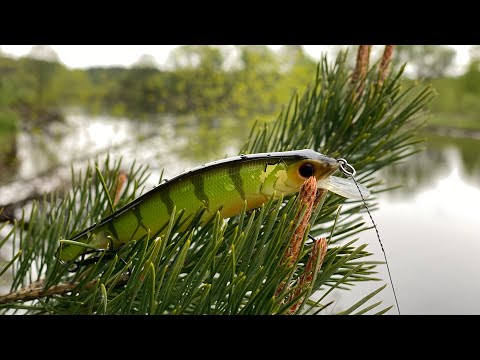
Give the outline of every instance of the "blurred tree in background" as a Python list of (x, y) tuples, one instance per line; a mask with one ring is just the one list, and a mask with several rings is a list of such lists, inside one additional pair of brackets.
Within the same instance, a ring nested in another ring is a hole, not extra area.
[[(211, 116), (215, 114), (225, 113), (226, 100), (231, 92), (231, 88), (228, 83), (227, 78), (227, 74), (224, 70), (224, 55), (220, 48), (211, 46), (189, 45), (178, 47), (173, 51), (169, 58), (169, 62), (173, 65), (173, 78), (169, 81), (173, 86), (173, 93), (169, 92), (165, 94), (165, 109), (169, 112), (174, 112), (183, 114), (190, 113), (197, 113), (201, 116)], [(174, 100), (173, 104), (169, 104), (168, 100), (168, 96), (173, 96)]]
[[(309, 57), (300, 45), (287, 45), (275, 52), (267, 46), (234, 46), (230, 47), (186, 45), (173, 51), (165, 68), (160, 67), (151, 55), (144, 54), (130, 67), (96, 67), (84, 70), (70, 69), (60, 62), (57, 54), (47, 46), (37, 46), (25, 57), (14, 59), (0, 51), (0, 181), (9, 174), (1, 167), (16, 157), (11, 155), (17, 151), (15, 133), (19, 127), (36, 128), (60, 119), (61, 113), (69, 107), (80, 107), (94, 113), (106, 113), (138, 119), (154, 114), (193, 115), (198, 123), (194, 127), (196, 135), (205, 130), (211, 134), (216, 122), (233, 118), (238, 123), (258, 119), (272, 119), (288, 101), (297, 88), (301, 93), (315, 71), (317, 61)], [(480, 128), (480, 46), (472, 48), (471, 58), (464, 75), (452, 74), (455, 51), (445, 46), (400, 46), (396, 52), (393, 63), (398, 68), (405, 62), (411, 63), (409, 75), (398, 80), (399, 89), (432, 83), (438, 95), (427, 107), (436, 115), (431, 120), (431, 126)], [(356, 46), (351, 46), (344, 64), (345, 74), (354, 69)], [(326, 66), (321, 89), (333, 89), (330, 71)], [(330, 109), (329, 123), (338, 126), (338, 115), (345, 107)], [(347, 46), (331, 47), (330, 59)], [(376, 46), (373, 46), (370, 65), (374, 67)], [(217, 138), (211, 136), (213, 147), (218, 148)], [(476, 145), (465, 141), (465, 150)], [(337, 91), (332, 91), (332, 98), (338, 97)], [(204, 150), (206, 145), (202, 143), (197, 148)], [(189, 151), (198, 149), (190, 145)], [(323, 136), (323, 131), (315, 136)], [(475, 152), (465, 151), (469, 155)]]
[[(17, 120), (0, 120), (5, 124), (13, 122), (38, 126), (60, 118), (63, 110), (69, 107), (80, 107), (94, 113), (108, 113), (119, 116), (127, 116), (139, 119), (152, 114), (165, 113), (176, 115), (192, 115), (206, 123), (215, 124), (215, 119), (228, 117), (240, 120), (263, 119), (271, 118), (291, 96), (296, 89), (302, 91), (315, 69), (316, 60), (307, 55), (302, 45), (285, 45), (275, 52), (268, 46), (249, 45), (239, 46), (217, 46), (183, 45), (171, 52), (165, 68), (160, 66), (152, 55), (144, 54), (130, 67), (93, 67), (85, 70), (69, 69), (61, 63), (57, 54), (48, 46), (34, 46), (28, 55), (17, 59), (10, 58), (0, 50), (0, 112), (2, 119), (11, 118)], [(480, 127), (480, 101), (480, 50), (478, 46), (472, 48), (471, 60), (464, 74), (460, 76), (449, 75), (454, 68), (455, 51), (447, 46), (429, 45), (398, 45), (394, 59), (394, 67), (398, 68), (408, 61), (406, 82), (414, 80), (432, 83), (439, 95), (428, 107), (437, 115), (433, 120), (437, 126)], [(346, 65), (352, 70), (355, 62), (356, 46), (338, 45), (329, 47), (329, 58), (336, 57), (340, 50), (348, 50)], [(378, 46), (372, 46), (372, 64), (380, 54)]]
[(56, 100), (58, 99), (61, 90), (56, 80), (63, 77), (60, 73), (62, 69), (62, 65), (60, 65), (58, 56), (50, 47), (46, 46), (37, 45), (32, 47), (32, 49), (28, 55), (21, 60), (25, 69), (28, 74), (31, 74), (33, 80), (34, 102), (39, 108), (43, 108), (47, 106), (57, 105)]
[(398, 45), (396, 49), (396, 54), (394, 58), (393, 65), (398, 67), (406, 63), (412, 68), (414, 77), (417, 78), (433, 79), (442, 77), (446, 75), (452, 66), (454, 62), (456, 54), (455, 50), (446, 46), (432, 45)]
[(470, 61), (466, 71), (464, 75), (462, 76), (466, 92), (477, 94), (480, 92), (480, 45), (475, 45), (477, 46), (472, 47), (470, 51)]
[(273, 51), (266, 46), (256, 46), (249, 45), (239, 47), (240, 55), (239, 71), (235, 72), (233, 75), (235, 86), (232, 93), (232, 99), (235, 104), (234, 110), (239, 112), (240, 117), (246, 117), (252, 114), (258, 114), (271, 113), (276, 103), (277, 105), (274, 90), (275, 86), (280, 79), (279, 72), (279, 64), (278, 59)]
[[(225, 221), (218, 214), (200, 227), (195, 220), (183, 229), (182, 212), (174, 209), (166, 232), (130, 241), (109, 257), (106, 252), (90, 255), (78, 262), (74, 273), (68, 264), (61, 264), (56, 256), (59, 239), (70, 239), (83, 228), (100, 220), (111, 209), (120, 208), (137, 197), (149, 175), (146, 166), (131, 165), (124, 189), (114, 205), (109, 194), (119, 192), (121, 161), (111, 161), (108, 156), (104, 162), (86, 169), (76, 176), (72, 167), (72, 190), (33, 204), (28, 218), (23, 214), (0, 242), (0, 248), (11, 240), (12, 259), (0, 270), (0, 277), (10, 271), (11, 281), (10, 293), (0, 296), (0, 313), (65, 314), (302, 314), (332, 313), (345, 314), (385, 313), (392, 308), (370, 300), (387, 286), (379, 286), (340, 312), (331, 305), (336, 302), (328, 297), (332, 291), (346, 290), (359, 283), (379, 280), (375, 269), (379, 262), (366, 259), (372, 254), (366, 250), (367, 244), (357, 244), (359, 233), (370, 228), (362, 219), (364, 204), (317, 189), (315, 178), (310, 178), (298, 197), (287, 196), (269, 201), (254, 211), (245, 210)], [(333, 64), (323, 57), (305, 91), (293, 95), (277, 117), (266, 126), (256, 123), (240, 153), (249, 154), (307, 148), (318, 149), (332, 157), (345, 156), (360, 169), (357, 179), (374, 193), (389, 190), (373, 175), (384, 167), (417, 152), (414, 147), (416, 131), (421, 124), (422, 110), (433, 94), (428, 86), (403, 86), (399, 74), (387, 74), (386, 67), (375, 68), (356, 77), (345, 65), (345, 58), (341, 54)], [(265, 98), (252, 98), (251, 111), (257, 106), (275, 106), (275, 86), (300, 63), (309, 68), (300, 48), (286, 47), (283, 60), (272, 62), (272, 54), (267, 48), (246, 46), (239, 49), (239, 62), (223, 73), (234, 75), (253, 91), (257, 91), (248, 80), (267, 84)], [(206, 57), (197, 57), (199, 48), (184, 49), (190, 61), (177, 63), (183, 71), (195, 71), (203, 66), (203, 76), (215, 76), (225, 64), (213, 48)], [(363, 46), (357, 58), (366, 60)], [(376, 208), (373, 198), (368, 200), (370, 208)], [(278, 82), (272, 82), (271, 73), (276, 74)], [(196, 81), (188, 83), (198, 92)], [(135, 71), (155, 69), (139, 67)], [(207, 106), (200, 102), (190, 106)], [(377, 80), (385, 74), (383, 83)], [(315, 241), (306, 237), (309, 232)]]

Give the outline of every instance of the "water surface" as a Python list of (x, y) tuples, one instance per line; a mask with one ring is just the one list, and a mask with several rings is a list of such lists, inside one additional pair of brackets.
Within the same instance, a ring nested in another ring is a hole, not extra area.
[[(373, 213), (387, 254), (401, 309), (403, 314), (480, 314), (480, 237), (480, 144), (479, 140), (431, 135), (425, 145), (426, 150), (413, 156), (400, 165), (383, 172), (381, 176), (387, 185), (404, 185), (401, 189), (377, 195), (379, 209)], [(141, 122), (126, 118), (116, 118), (108, 116), (90, 116), (77, 112), (68, 115), (65, 123), (52, 124), (44, 131), (22, 131), (16, 138), (16, 160), (2, 166), (9, 176), (0, 177), (0, 204), (6, 204), (24, 196), (35, 187), (46, 190), (69, 178), (69, 164), (74, 159), (76, 168), (82, 168), (94, 154), (110, 151), (113, 156), (123, 156), (126, 165), (135, 160), (149, 165), (152, 173), (148, 186), (156, 184), (161, 171), (165, 167), (165, 177), (171, 177), (185, 170), (220, 157), (235, 155), (248, 136), (250, 124), (224, 119), (203, 120), (192, 118), (176, 118), (172, 116), (160, 116)], [(348, 291), (336, 291), (333, 297), (337, 302), (328, 312), (343, 310), (369, 292), (388, 282), (385, 266), (379, 266), (379, 276), (386, 281), (360, 284)], [(358, 244), (369, 243), (367, 250), (374, 253), (371, 260), (384, 260), (373, 229), (361, 234)], [(390, 284), (378, 297), (387, 305), (394, 305)], [(6, 259), (11, 254), (0, 254)], [(388, 314), (396, 313), (393, 308)]]
[[(480, 151), (480, 140), (429, 136), (425, 151), (407, 159), (403, 165), (384, 171), (382, 176), (389, 185), (405, 184), (402, 188), (378, 195), (379, 209), (373, 213), (387, 254), (402, 314), (480, 314), (480, 159), (477, 155)], [(362, 295), (379, 287), (381, 283), (370, 282), (357, 286), (350, 292), (337, 292), (338, 309), (359, 299)], [(360, 242), (370, 243), (368, 249), (375, 253), (374, 260), (384, 260), (374, 230), (369, 230), (362, 235)], [(387, 304), (395, 304), (390, 284), (379, 296)], [(379, 266), (380, 276), (388, 283), (388, 277), (385, 266)], [(391, 310), (388, 314), (395, 314), (396, 310)]]

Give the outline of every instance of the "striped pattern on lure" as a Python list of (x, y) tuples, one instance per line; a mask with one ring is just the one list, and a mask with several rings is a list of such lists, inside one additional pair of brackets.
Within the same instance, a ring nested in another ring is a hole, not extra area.
[[(75, 236), (72, 240), (88, 244), (101, 249), (111, 245), (115, 248), (132, 240), (137, 240), (149, 233), (160, 233), (165, 230), (175, 206), (177, 211), (184, 210), (183, 219), (188, 219), (183, 226), (183, 230), (190, 224), (198, 210), (205, 208), (200, 224), (204, 223), (219, 211), (222, 219), (238, 215), (242, 210), (246, 200), (247, 211), (259, 207), (273, 197), (278, 197), (297, 193), (307, 178), (315, 176), (318, 188), (323, 188), (348, 198), (360, 199), (358, 190), (352, 181), (331, 176), (340, 166), (339, 161), (308, 149), (295, 151), (264, 153), (238, 156), (206, 164), (183, 173), (157, 186), (101, 221)], [(59, 259), (66, 261), (74, 259), (86, 250), (84, 247), (63, 243)], [(364, 197), (369, 196), (369, 191), (360, 184)]]

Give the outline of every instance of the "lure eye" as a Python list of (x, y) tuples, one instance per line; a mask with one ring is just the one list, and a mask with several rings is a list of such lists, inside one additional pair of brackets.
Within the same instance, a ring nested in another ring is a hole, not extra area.
[(300, 176), (305, 177), (303, 178), (308, 178), (314, 175), (315, 171), (315, 166), (310, 163), (303, 163), (299, 168), (299, 172)]

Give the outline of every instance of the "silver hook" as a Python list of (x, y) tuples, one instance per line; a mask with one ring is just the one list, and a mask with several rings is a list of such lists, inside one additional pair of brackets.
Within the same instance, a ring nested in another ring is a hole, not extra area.
[(352, 177), (356, 175), (356, 171), (354, 167), (347, 162), (344, 158), (338, 158), (337, 160), (340, 164), (341, 171), (347, 176), (351, 176)]

